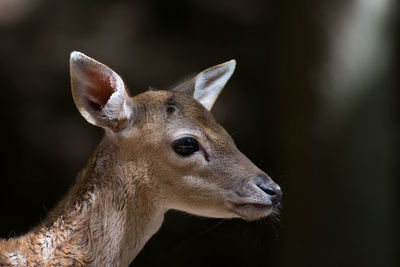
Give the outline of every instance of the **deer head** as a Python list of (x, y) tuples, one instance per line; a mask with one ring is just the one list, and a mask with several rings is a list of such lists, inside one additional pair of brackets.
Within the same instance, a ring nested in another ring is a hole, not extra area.
[(210, 111), (219, 94), (233, 73), (236, 64), (234, 60), (209, 68), (169, 90), (148, 91), (131, 98), (120, 76), (106, 66), (78, 52), (73, 52), (70, 58), (72, 91), (75, 103), (82, 116), (90, 123), (105, 129), (107, 139), (116, 144), (123, 166), (131, 166), (127, 175), (135, 181), (137, 191), (139, 187), (147, 197), (166, 209), (175, 209), (202, 216), (224, 218), (240, 217), (246, 220), (253, 220), (269, 215), (281, 200), (281, 188), (266, 174), (258, 168), (245, 156), (239, 151), (229, 134), (216, 122)]

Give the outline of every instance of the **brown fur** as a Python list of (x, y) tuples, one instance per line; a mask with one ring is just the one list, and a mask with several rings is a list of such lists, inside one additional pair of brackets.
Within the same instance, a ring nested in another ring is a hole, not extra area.
[[(78, 176), (76, 182), (67, 195), (48, 216), (45, 221), (24, 236), (7, 240), (0, 240), (0, 266), (128, 266), (147, 241), (160, 228), (165, 212), (169, 209), (177, 209), (201, 215), (217, 217), (239, 217), (249, 220), (257, 219), (266, 215), (271, 211), (260, 211), (250, 206), (245, 209), (235, 205), (244, 204), (243, 195), (257, 199), (251, 194), (261, 194), (251, 184), (252, 178), (261, 172), (237, 149), (229, 135), (214, 119), (209, 111), (189, 95), (180, 92), (164, 91), (149, 91), (127, 100), (134, 111), (134, 116), (122, 118), (124, 131), (118, 132), (108, 130), (83, 171)], [(171, 151), (171, 143), (178, 128), (197, 136), (209, 158), (204, 159), (200, 154), (189, 158), (183, 158)]]

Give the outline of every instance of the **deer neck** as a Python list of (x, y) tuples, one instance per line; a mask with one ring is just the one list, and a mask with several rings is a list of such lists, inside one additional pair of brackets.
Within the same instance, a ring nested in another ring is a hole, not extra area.
[(50, 265), (60, 263), (67, 257), (75, 259), (72, 265), (79, 265), (76, 259), (82, 259), (82, 265), (103, 266), (128, 266), (148, 240), (161, 226), (164, 216), (165, 210), (161, 208), (148, 196), (139, 192), (138, 187), (142, 187), (140, 191), (146, 192), (143, 187), (148, 186), (142, 182), (147, 180), (147, 170), (139, 165), (137, 161), (125, 162), (121, 160), (117, 147), (105, 137), (89, 161), (88, 165), (78, 178), (77, 182), (68, 195), (52, 213), (44, 224), (28, 236), (31, 244), (35, 244), (42, 257), (42, 263)]

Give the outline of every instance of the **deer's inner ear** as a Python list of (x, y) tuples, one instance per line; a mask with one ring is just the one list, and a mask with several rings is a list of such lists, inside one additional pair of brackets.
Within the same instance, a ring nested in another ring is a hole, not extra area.
[(114, 131), (116, 129), (120, 130), (119, 121), (126, 121), (132, 113), (132, 101), (128, 95), (123, 82), (119, 75), (103, 64), (79, 52), (72, 52), (70, 62), (71, 84), (74, 101), (78, 109), (84, 118), (89, 122), (95, 125), (105, 128), (110, 128)]
[[(106, 104), (115, 90), (112, 85), (112, 81), (106, 77), (100, 72), (96, 71), (93, 67), (88, 67), (86, 71), (87, 80), (87, 84), (85, 88), (86, 93), (89, 101), (95, 106), (99, 109), (102, 109)], [(115, 80), (114, 83), (115, 85)]]

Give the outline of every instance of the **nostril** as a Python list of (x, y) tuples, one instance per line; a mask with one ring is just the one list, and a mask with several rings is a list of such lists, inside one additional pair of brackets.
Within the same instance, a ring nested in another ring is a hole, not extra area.
[(263, 191), (272, 196), (276, 195), (277, 193), (275, 189), (269, 186), (270, 187), (265, 187), (261, 185), (260, 187)]
[(258, 185), (263, 191), (269, 195), (272, 203), (275, 206), (279, 204), (281, 200), (282, 194), (282, 192), (279, 187), (275, 187), (270, 185), (262, 184), (260, 185)]

